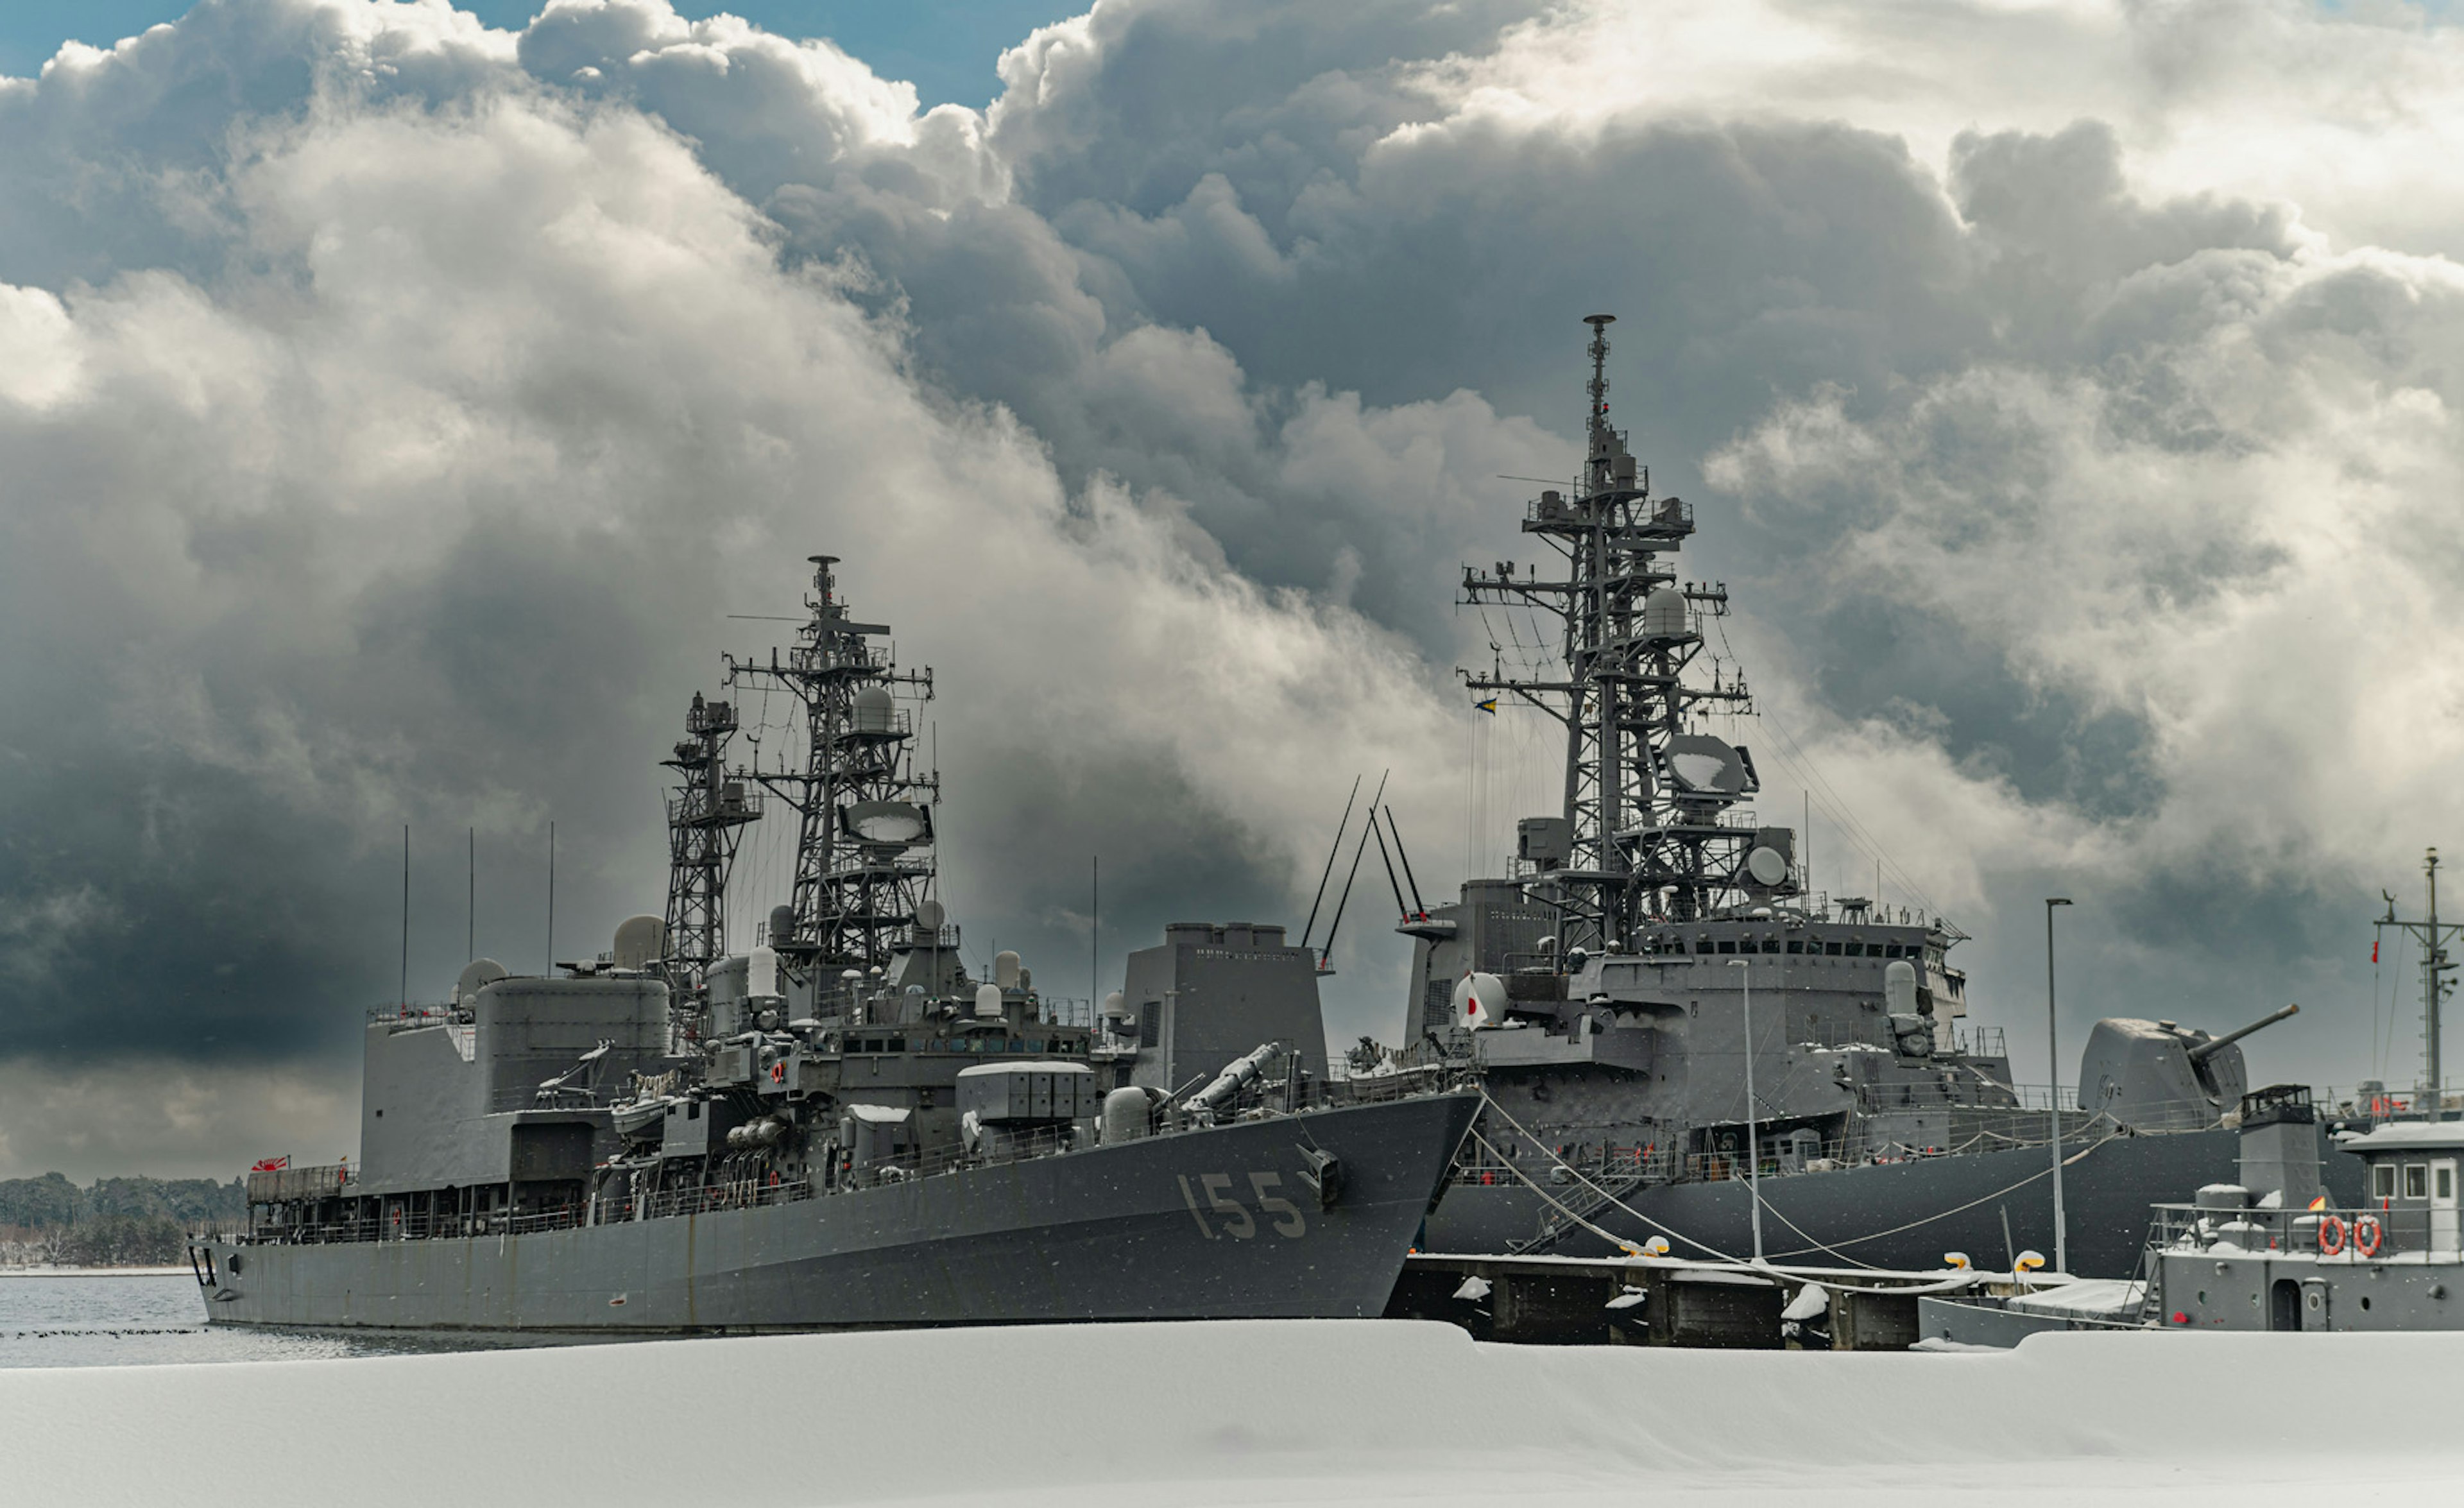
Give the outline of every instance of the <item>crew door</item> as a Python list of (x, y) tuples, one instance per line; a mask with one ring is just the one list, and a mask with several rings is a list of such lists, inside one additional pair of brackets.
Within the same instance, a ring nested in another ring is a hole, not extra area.
[(2430, 1206), (2430, 1241), (2432, 1252), (2453, 1254), (2459, 1249), (2458, 1192), (2457, 1188), (2458, 1160), (2450, 1158), (2432, 1162), (2431, 1168)]

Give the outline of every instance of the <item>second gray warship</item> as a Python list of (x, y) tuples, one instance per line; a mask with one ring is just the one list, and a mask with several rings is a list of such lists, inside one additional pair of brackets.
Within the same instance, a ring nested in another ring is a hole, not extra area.
[[(1400, 1061), (1472, 1064), (1492, 1098), (1426, 1238), (1432, 1252), (1586, 1253), (1662, 1235), (1683, 1255), (1747, 1252), (1753, 1209), (1744, 1172), (1758, 1165), (1773, 1256), (1929, 1270), (1946, 1251), (2065, 1250), (2073, 1272), (2123, 1276), (2136, 1266), (2148, 1205), (2173, 1190), (2232, 1179), (2236, 1142), (2226, 1122), (2248, 1086), (2238, 1039), (2288, 1011), (2220, 1035), (2167, 1020), (2102, 1019), (2088, 1036), (2075, 1102), (2022, 1096), (1997, 1030), (1968, 1024), (1967, 980), (1948, 956), (1965, 935), (1938, 916), (1815, 892), (1795, 832), (1749, 809), (1763, 782), (1749, 750), (1712, 732), (1709, 720), (1752, 711), (1745, 676), (1706, 661), (1706, 634), (1729, 607), (1725, 586), (1683, 579), (1678, 557), (1697, 520), (1679, 498), (1658, 497), (1608, 411), (1608, 315), (1590, 319), (1587, 450), (1577, 477), (1529, 502), (1520, 524), (1544, 563), (1463, 570), (1464, 600), (1529, 610), (1555, 638), (1537, 666), (1465, 675), (1473, 698), (1520, 699), (1563, 726), (1565, 781), (1559, 809), (1522, 820), (1507, 873), (1464, 883), (1456, 901), (1428, 908), (1396, 895), (1415, 953)], [(2067, 1188), (2067, 1231), (2057, 1230), (2050, 1188), (2057, 1145)]]
[[(1177, 1008), (1160, 1037), (1119, 1009), (1069, 1021), (1012, 952), (971, 979), (935, 887), (935, 774), (914, 768), (912, 700), (931, 694), (930, 672), (901, 672), (872, 640), (889, 630), (852, 618), (825, 557), (816, 557), (808, 617), (786, 654), (729, 664), (730, 685), (782, 691), (802, 706), (806, 759), (794, 770), (730, 767), (735, 706), (696, 695), (674, 754), (667, 911), (626, 921), (608, 952), (530, 978), (475, 959), (445, 1001), (380, 1009), (366, 1024), (361, 1161), (351, 1165), (261, 1168), (249, 1176), (250, 1231), (191, 1251), (210, 1320), (221, 1323), (639, 1333), (1127, 1319), (1376, 1316), (1383, 1308), (1479, 1101), (1431, 1076), (1352, 1086), (1329, 1080), (1309, 958), (1274, 926), (1186, 924), (1133, 961), (1139, 977), (1163, 980)], [(799, 823), (791, 898), (768, 914), (759, 946), (725, 954), (727, 884), (744, 825), (761, 818), (765, 793), (793, 809)]]

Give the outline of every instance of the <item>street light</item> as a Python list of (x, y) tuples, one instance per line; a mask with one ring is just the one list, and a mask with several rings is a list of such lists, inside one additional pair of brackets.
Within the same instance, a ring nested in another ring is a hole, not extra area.
[(2074, 903), (2067, 898), (2047, 898), (2048, 1013), (2050, 1076), (2049, 1117), (2051, 1123), (2053, 1202), (2056, 1244), (2055, 1271), (2066, 1274), (2066, 1228), (2063, 1198), (2061, 1124), (2059, 1118), (2058, 1087), (2059, 1070), (2057, 1021), (2055, 1008), (2054, 909)]
[(1748, 970), (1741, 978), (1744, 1009), (1746, 1118), (1748, 1136), (1749, 1179), (1754, 1264), (1760, 1265), (1765, 1261), (1759, 1194), (1759, 1154), (1753, 1081), (1753, 1063), (1755, 1051), (1750, 1013), (1750, 963), (1742, 957), (1728, 960), (1729, 966)]

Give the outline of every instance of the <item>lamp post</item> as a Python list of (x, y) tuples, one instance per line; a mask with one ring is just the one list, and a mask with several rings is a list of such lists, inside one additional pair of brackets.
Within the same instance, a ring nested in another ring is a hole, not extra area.
[(2055, 1271), (2066, 1274), (2066, 1227), (2063, 1197), (2061, 1127), (2058, 1095), (2058, 1036), (2056, 1005), (2054, 912), (2057, 907), (2070, 906), (2073, 902), (2067, 898), (2047, 898), (2048, 1022), (2049, 1060), (2049, 1113), (2052, 1151), (2052, 1181), (2055, 1232)]
[(1759, 1194), (1759, 1152), (1753, 1079), (1753, 1064), (1755, 1050), (1750, 1012), (1750, 963), (1744, 958), (1732, 958), (1729, 966), (1747, 970), (1740, 978), (1743, 990), (1743, 1023), (1745, 1038), (1745, 1076), (1747, 1145), (1753, 1255), (1754, 1264), (1760, 1265), (1765, 1261)]

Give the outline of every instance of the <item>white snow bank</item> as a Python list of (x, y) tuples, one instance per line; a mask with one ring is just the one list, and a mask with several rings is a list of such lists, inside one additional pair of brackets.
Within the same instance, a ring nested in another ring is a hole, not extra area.
[[(1485, 1346), (1445, 1325), (1353, 1321), (1080, 1326), (758, 1338), (392, 1358), (0, 1373), (0, 1468), (11, 1501), (205, 1505), (330, 1503), (470, 1508), (649, 1502), (802, 1504), (943, 1500), (1060, 1505), (1264, 1502), (1437, 1504), (1639, 1501), (1675, 1492), (1727, 1493), (1733, 1501), (1903, 1504), (1952, 1500), (2236, 1505), (2307, 1485), (2346, 1503), (2464, 1486), (2464, 1437), (2453, 1429), (2450, 1380), (2464, 1364), (2464, 1336), (2046, 1334), (2011, 1352), (1944, 1356)], [(2320, 1377), (2370, 1378), (2368, 1388), (2305, 1385)]]
[(2011, 1309), (2035, 1313), (2123, 1318), (2136, 1311), (2143, 1298), (2143, 1284), (2131, 1279), (2075, 1279), (2065, 1284), (2013, 1297), (2007, 1303)]

